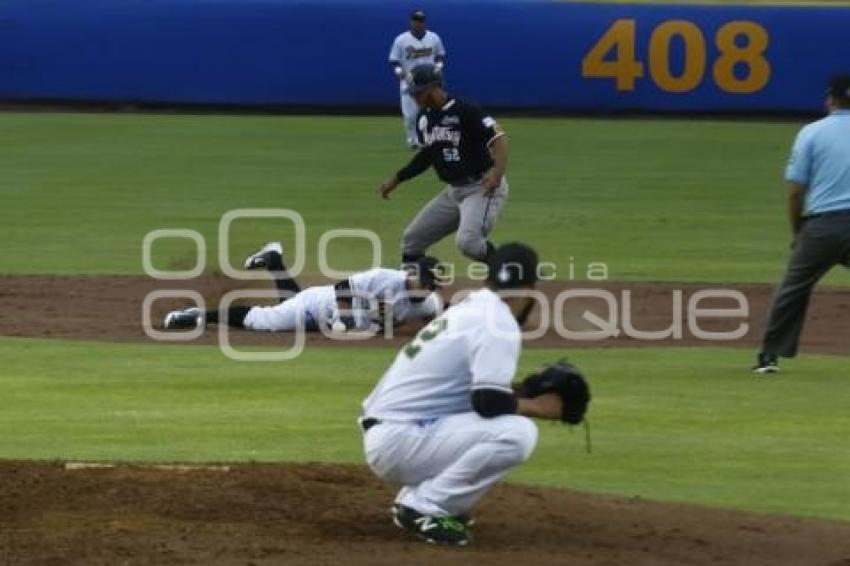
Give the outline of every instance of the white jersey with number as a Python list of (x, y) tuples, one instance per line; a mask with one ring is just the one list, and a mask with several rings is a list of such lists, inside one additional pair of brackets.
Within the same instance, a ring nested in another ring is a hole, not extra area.
[[(389, 61), (400, 65), (407, 75), (414, 66), (425, 64), (434, 64), (438, 57), (445, 57), (445, 50), (439, 36), (431, 31), (426, 31), (421, 39), (417, 38), (409, 31), (405, 31), (397, 36), (392, 45), (389, 55)], [(400, 80), (400, 87), (402, 92), (408, 92), (409, 85), (406, 80)]]
[(421, 330), (415, 339), (401, 350), (392, 364), (363, 405), (364, 416), (390, 421), (411, 421), (435, 418), (472, 411), (471, 392), (477, 388), (494, 388), (510, 392), (521, 349), (521, 330), (507, 306), (493, 291), (483, 289), (472, 293)]

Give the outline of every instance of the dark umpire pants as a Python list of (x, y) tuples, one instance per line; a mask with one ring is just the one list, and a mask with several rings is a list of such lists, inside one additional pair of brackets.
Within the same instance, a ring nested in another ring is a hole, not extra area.
[(846, 210), (812, 217), (806, 220), (798, 236), (784, 279), (775, 294), (769, 315), (761, 352), (793, 358), (797, 353), (807, 309), (814, 286), (834, 265), (843, 264), (850, 267), (850, 210)]

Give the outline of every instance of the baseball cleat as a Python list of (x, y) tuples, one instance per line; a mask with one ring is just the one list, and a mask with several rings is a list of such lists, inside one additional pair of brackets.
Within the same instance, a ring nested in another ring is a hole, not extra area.
[(752, 370), (755, 374), (762, 375), (779, 373), (778, 361), (778, 357), (775, 355), (760, 353), (758, 356), (756, 365), (752, 367)]
[[(470, 515), (459, 515), (455, 517), (455, 518), (462, 522), (468, 529), (476, 525), (476, 519)], [(399, 511), (400, 504), (395, 503), (391, 506), (390, 513), (394, 518)]]
[(469, 543), (469, 537), (466, 525), (457, 517), (449, 516), (438, 516), (426, 515), (404, 505), (396, 504), (393, 509), (393, 521), (396, 526), (413, 534), (429, 543), (456, 546), (462, 546)]
[(171, 330), (178, 329), (193, 329), (202, 326), (204, 321), (203, 315), (200, 309), (196, 307), (192, 307), (187, 309), (171, 311), (164, 317), (163, 324), (163, 328)]
[(267, 267), (269, 263), (269, 259), (268, 254), (276, 253), (281, 256), (283, 255), (283, 247), (280, 241), (273, 241), (265, 244), (261, 249), (247, 257), (244, 262), (244, 269), (248, 270), (259, 269), (263, 269)]

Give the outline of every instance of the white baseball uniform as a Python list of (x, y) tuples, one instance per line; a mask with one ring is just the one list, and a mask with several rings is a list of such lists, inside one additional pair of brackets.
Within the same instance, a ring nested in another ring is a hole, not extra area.
[(427, 64), (435, 64), (438, 58), (444, 58), (446, 54), (442, 41), (438, 35), (431, 31), (426, 31), (420, 40), (408, 30), (398, 35), (393, 42), (389, 55), (389, 62), (402, 68), (405, 76), (400, 80), (400, 92), (401, 106), (408, 145), (413, 146), (418, 145), (416, 129), (416, 118), (419, 110), (414, 99), (409, 93), (409, 84), (407, 80), (410, 70), (418, 65)]
[(305, 289), (288, 299), (276, 305), (270, 306), (256, 306), (250, 309), (243, 322), (244, 328), (259, 331), (293, 331), (298, 328), (304, 328), (308, 330), (318, 330), (320, 322), (327, 324), (334, 319), (334, 314), (337, 309), (335, 289), (333, 285), (324, 285)]
[[(370, 311), (374, 300), (392, 304), (394, 321), (398, 323), (435, 316), (442, 306), (435, 292), (431, 294), (424, 301), (412, 303), (405, 284), (407, 276), (405, 271), (380, 268), (370, 270), (352, 275), (349, 280), (353, 297), (352, 304), (354, 312), (355, 328), (360, 330), (368, 328), (373, 316)], [(318, 329), (320, 324), (326, 324), (339, 318), (334, 285), (326, 285), (308, 288), (277, 305), (253, 307), (247, 314), (243, 324), (246, 329), (265, 331), (292, 331), (302, 325), (309, 330)]]
[(482, 387), (510, 392), (521, 348), (521, 330), (506, 304), (492, 291), (484, 289), (473, 293), (422, 329), (415, 339), (400, 351), (392, 365), (363, 404), (363, 418), (380, 420), (365, 433), (364, 446), (367, 463), (377, 476), (402, 486), (395, 501), (427, 515), (465, 515), (493, 484), (530, 456), (536, 444), (538, 428), (530, 419), (517, 415), (505, 415), (485, 419), (472, 409), (471, 392)]

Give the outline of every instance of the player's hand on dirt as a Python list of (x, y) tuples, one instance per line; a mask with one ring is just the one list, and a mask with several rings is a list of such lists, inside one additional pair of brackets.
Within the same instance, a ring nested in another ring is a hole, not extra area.
[(500, 186), (501, 182), (501, 175), (497, 172), (492, 169), (486, 173), (481, 182), (483, 188), (485, 193), (489, 194), (496, 190)]
[(336, 334), (344, 333), (355, 328), (356, 324), (353, 315), (342, 315), (336, 310), (331, 318), (329, 326), (331, 331)]
[(388, 199), (391, 192), (395, 190), (399, 183), (398, 182), (397, 177), (393, 176), (386, 179), (382, 182), (378, 188), (378, 192), (383, 199)]

